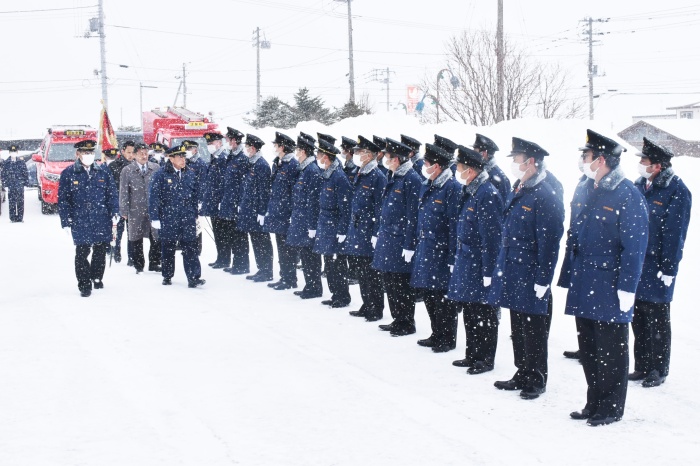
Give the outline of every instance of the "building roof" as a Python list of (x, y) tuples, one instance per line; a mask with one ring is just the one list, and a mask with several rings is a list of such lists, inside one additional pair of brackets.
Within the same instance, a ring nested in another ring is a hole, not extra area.
[(700, 141), (700, 119), (646, 119), (641, 121), (643, 121), (669, 134), (686, 141)]
[(685, 109), (696, 108), (700, 108), (700, 102), (696, 102), (694, 103), (693, 103), (685, 105), (673, 107), (668, 107), (667, 110), (674, 110)]

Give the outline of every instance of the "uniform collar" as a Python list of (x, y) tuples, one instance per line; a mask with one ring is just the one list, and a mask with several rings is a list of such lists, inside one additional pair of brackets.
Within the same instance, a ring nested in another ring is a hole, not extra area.
[[(667, 188), (672, 180), (675, 174), (672, 168), (668, 168), (663, 170), (656, 176), (652, 182), (652, 186), (660, 188)], [(647, 179), (643, 177), (639, 177), (635, 183), (642, 185), (646, 187)]]
[(311, 163), (315, 162), (315, 158), (314, 157), (310, 157), (306, 156), (308, 157), (302, 162), (301, 162), (299, 166), (300, 170), (303, 170), (311, 164)]
[(432, 185), (440, 189), (447, 181), (453, 177), (453, 173), (449, 167), (445, 167), (439, 176), (431, 182), (429, 179), (424, 183), (430, 185), (432, 182)]
[(413, 162), (409, 161), (407, 161), (400, 165), (394, 173), (395, 178), (396, 177), (401, 177), (405, 175), (409, 172), (409, 170), (413, 169)]
[(618, 165), (601, 179), (597, 184), (597, 187), (602, 189), (611, 191), (617, 188), (618, 186), (625, 178), (624, 172), (623, 172), (621, 167)]
[(359, 174), (368, 174), (378, 166), (378, 164), (376, 160), (374, 160), (368, 163), (359, 170)]
[(332, 163), (322, 174), (322, 175), (325, 179), (329, 179), (334, 171), (340, 166), (340, 162), (336, 159)]
[(489, 178), (488, 172), (484, 169), (475, 179), (464, 188), (465, 193), (469, 194), (473, 196), (476, 192)]
[(259, 151), (252, 157), (248, 158), (249, 163), (251, 164), (255, 164), (262, 156), (260, 151)]

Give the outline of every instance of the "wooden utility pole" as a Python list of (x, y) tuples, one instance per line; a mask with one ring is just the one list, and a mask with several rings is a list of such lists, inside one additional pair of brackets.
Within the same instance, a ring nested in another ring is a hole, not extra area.
[(504, 103), (505, 99), (504, 92), (504, 44), (503, 21), (503, 0), (498, 0), (498, 14), (496, 40), (497, 44), (497, 48), (496, 52), (497, 56), (497, 101), (496, 122), (504, 121)]

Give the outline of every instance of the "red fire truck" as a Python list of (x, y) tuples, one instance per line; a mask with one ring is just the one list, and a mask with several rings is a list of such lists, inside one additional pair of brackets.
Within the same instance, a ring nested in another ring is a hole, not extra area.
[(149, 144), (159, 142), (168, 147), (172, 147), (186, 140), (196, 141), (199, 145), (198, 153), (202, 159), (208, 162), (211, 157), (207, 149), (207, 144), (203, 136), (207, 132), (218, 131), (218, 125), (212, 122), (202, 114), (180, 107), (168, 107), (164, 110), (158, 108), (143, 113), (143, 135), (144, 143)]
[(61, 172), (67, 167), (74, 163), (76, 159), (74, 144), (85, 139), (97, 140), (97, 130), (89, 126), (83, 125), (59, 125), (48, 128), (47, 134), (42, 141), (38, 151), (31, 156), (37, 167), (38, 198), (41, 203), (42, 214), (49, 214), (55, 212), (58, 201), (58, 189)]

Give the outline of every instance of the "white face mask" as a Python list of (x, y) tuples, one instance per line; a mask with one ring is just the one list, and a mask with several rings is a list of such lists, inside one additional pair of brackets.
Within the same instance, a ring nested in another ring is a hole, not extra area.
[(194, 155), (194, 150), (188, 150), (186, 153), (186, 157), (187, 159), (191, 159)]
[(463, 178), (463, 174), (467, 171), (466, 170), (462, 172), (457, 171), (456, 174), (456, 178), (457, 182), (464, 186), (468, 185), (470, 183), (465, 179)]
[(598, 169), (594, 170), (596, 171), (591, 170), (591, 166), (595, 161), (596, 160), (592, 161), (592, 162), (583, 164), (583, 172), (587, 177), (591, 179), (595, 179)]
[(325, 166), (326, 165), (322, 164), (317, 158), (316, 163), (319, 167), (321, 170), (325, 170)]
[(391, 159), (389, 158), (385, 155), (382, 159), (382, 165), (389, 170), (391, 170)]
[(637, 169), (640, 175), (646, 179), (648, 179), (651, 177), (652, 173), (646, 172), (649, 167), (648, 165), (644, 165), (640, 163), (639, 163), (637, 167)]
[(523, 172), (520, 168), (521, 164), (523, 163), (513, 162), (511, 164), (511, 172), (513, 176), (520, 180), (521, 179), (526, 175), (527, 170)]
[(213, 144), (208, 144), (207, 147), (208, 151), (212, 154), (217, 150), (216, 146)]
[(578, 168), (580, 172), (583, 172), (583, 167), (584, 163), (583, 162), (583, 158), (581, 157), (579, 157), (578, 162)]
[(352, 160), (354, 164), (358, 166), (358, 167), (362, 165), (362, 161), (361, 160), (362, 156), (359, 154), (353, 154)]
[(431, 173), (428, 172), (428, 167), (427, 167), (424, 165), (421, 170), (422, 175), (427, 179), (428, 179), (431, 177)]
[(158, 152), (154, 152), (153, 154), (153, 158), (157, 161), (160, 161), (162, 158), (162, 153)]
[(95, 154), (93, 153), (85, 153), (81, 155), (82, 162), (85, 166), (89, 166), (93, 164), (95, 160)]

